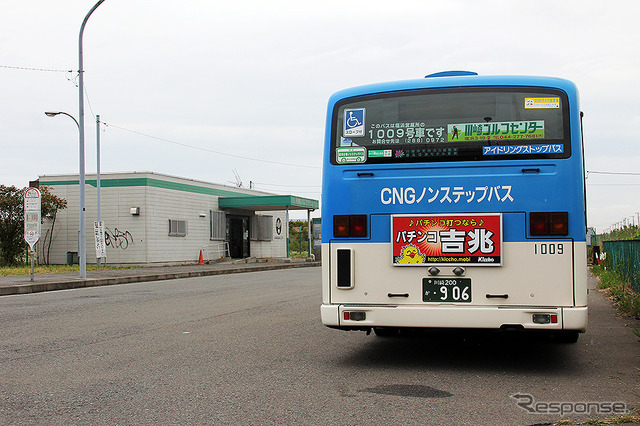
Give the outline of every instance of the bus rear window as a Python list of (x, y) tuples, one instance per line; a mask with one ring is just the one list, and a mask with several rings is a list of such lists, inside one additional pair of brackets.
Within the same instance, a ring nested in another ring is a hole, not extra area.
[(567, 96), (562, 91), (515, 88), (465, 89), (411, 91), (347, 99), (336, 104), (333, 115), (332, 150), (331, 164), (428, 162), (500, 160), (535, 158), (569, 158), (570, 150)]

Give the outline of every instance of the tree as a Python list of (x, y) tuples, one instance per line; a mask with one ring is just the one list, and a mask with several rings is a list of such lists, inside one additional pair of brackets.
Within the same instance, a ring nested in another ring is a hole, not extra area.
[[(27, 188), (18, 189), (14, 186), (8, 187), (0, 184), (0, 266), (16, 264), (18, 262), (25, 248), (24, 233), (24, 201), (23, 197)], [(43, 186), (39, 188), (41, 193), (41, 212), (43, 218), (47, 217), (53, 220), (49, 236), (47, 251), (47, 261), (53, 234), (53, 229), (58, 210), (66, 209), (68, 203), (63, 199), (52, 194), (49, 187)]]
[(290, 251), (295, 252), (301, 252), (308, 251), (308, 229), (306, 221), (298, 220), (293, 220), (289, 222)]
[(42, 220), (49, 219), (52, 221), (50, 229), (48, 230), (43, 238), (43, 258), (44, 264), (49, 264), (50, 252), (51, 246), (54, 236), (54, 229), (58, 210), (63, 210), (67, 208), (67, 201), (51, 193), (51, 188), (47, 186), (40, 186), (41, 198), (41, 206)]
[(10, 265), (15, 264), (22, 253), (25, 245), (24, 236), (24, 210), (23, 199), (24, 189), (19, 189), (14, 186), (7, 187), (0, 184), (0, 266)]

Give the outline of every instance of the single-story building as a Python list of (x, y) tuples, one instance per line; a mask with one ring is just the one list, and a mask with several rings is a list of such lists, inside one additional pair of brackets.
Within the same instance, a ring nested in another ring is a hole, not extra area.
[[(100, 177), (100, 217), (104, 224), (106, 256), (101, 263), (126, 264), (178, 263), (198, 261), (201, 249), (205, 260), (213, 260), (221, 257), (242, 258), (252, 257), (284, 258), (288, 257), (288, 211), (293, 210), (308, 210), (308, 215), (320, 206), (317, 200), (289, 195), (276, 195), (256, 190), (211, 183), (150, 172), (102, 173)], [(44, 175), (39, 177), (39, 186), (49, 186), (53, 194), (67, 200), (68, 208), (58, 212), (56, 218), (45, 218), (39, 243), (38, 258), (52, 264), (77, 263), (79, 228), (79, 176), (75, 175)], [(95, 245), (94, 223), (97, 219), (97, 175), (85, 175), (85, 191), (87, 264), (97, 264)]]

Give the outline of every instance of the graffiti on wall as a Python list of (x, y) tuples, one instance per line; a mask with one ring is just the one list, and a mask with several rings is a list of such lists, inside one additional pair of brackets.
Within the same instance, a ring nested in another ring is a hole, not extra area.
[(109, 228), (105, 228), (105, 238), (106, 246), (110, 246), (114, 248), (118, 248), (123, 250), (127, 249), (129, 245), (134, 243), (132, 234), (128, 231), (121, 231), (115, 227), (113, 232)]

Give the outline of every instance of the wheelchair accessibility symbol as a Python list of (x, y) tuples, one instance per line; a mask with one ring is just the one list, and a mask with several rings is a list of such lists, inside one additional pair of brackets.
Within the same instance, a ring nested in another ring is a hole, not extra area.
[(359, 108), (357, 109), (344, 109), (344, 122), (343, 137), (364, 136), (365, 132), (365, 108)]

